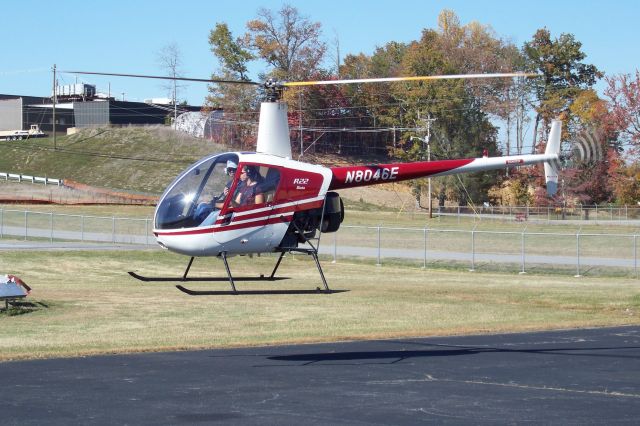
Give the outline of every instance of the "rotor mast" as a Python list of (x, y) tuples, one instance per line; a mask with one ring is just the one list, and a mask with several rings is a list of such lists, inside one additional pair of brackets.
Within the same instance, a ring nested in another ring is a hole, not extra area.
[(284, 87), (281, 83), (269, 78), (264, 85), (266, 93), (266, 100), (261, 103), (259, 121), (256, 152), (265, 153), (274, 155), (285, 158), (291, 158), (292, 156), (287, 112), (288, 112), (287, 104), (281, 100)]

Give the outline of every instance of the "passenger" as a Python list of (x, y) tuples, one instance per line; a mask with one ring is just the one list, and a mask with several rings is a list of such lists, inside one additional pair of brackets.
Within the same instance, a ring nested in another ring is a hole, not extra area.
[(243, 206), (264, 203), (264, 196), (258, 184), (263, 180), (258, 170), (255, 166), (243, 166), (240, 177), (240, 180), (233, 203), (234, 206)]
[(221, 209), (228, 194), (234, 178), (237, 168), (237, 164), (231, 160), (227, 160), (227, 165), (225, 169), (226, 174), (230, 177), (224, 188), (222, 193), (217, 198), (215, 205), (216, 208)]

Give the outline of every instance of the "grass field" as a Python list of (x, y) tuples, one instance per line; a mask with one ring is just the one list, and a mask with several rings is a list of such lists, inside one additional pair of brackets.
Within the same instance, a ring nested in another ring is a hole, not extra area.
[[(640, 287), (636, 279), (602, 279), (528, 275), (524, 276), (439, 270), (423, 270), (402, 265), (376, 266), (364, 263), (323, 263), (330, 287), (349, 291), (334, 294), (284, 295), (189, 296), (177, 290), (172, 283), (140, 283), (125, 274), (130, 269), (146, 275), (180, 275), (187, 259), (164, 251), (142, 251), (26, 252), (0, 252), (0, 271), (12, 271), (34, 288), (27, 300), (29, 306), (16, 307), (0, 314), (0, 360), (88, 355), (92, 354), (204, 348), (360, 339), (498, 332), (632, 324), (640, 324)], [(321, 284), (316, 268), (308, 256), (287, 256), (278, 275), (291, 278), (269, 283), (237, 282), (240, 290), (273, 289), (313, 289)], [(236, 276), (269, 274), (276, 258), (265, 256), (258, 258), (231, 258), (231, 267)], [(197, 259), (189, 276), (222, 275), (222, 263), (215, 259)], [(216, 283), (190, 283), (189, 288), (228, 290), (228, 282)]]
[(164, 126), (133, 126), (120, 128), (104, 128), (86, 129), (74, 135), (57, 137), (55, 150), (52, 137), (18, 141), (0, 141), (0, 171), (58, 178), (75, 180), (86, 184), (110, 188), (127, 189), (146, 192), (161, 192), (173, 179), (182, 170), (190, 163), (205, 155), (223, 150), (223, 147), (202, 139), (197, 139), (187, 135), (175, 132)]

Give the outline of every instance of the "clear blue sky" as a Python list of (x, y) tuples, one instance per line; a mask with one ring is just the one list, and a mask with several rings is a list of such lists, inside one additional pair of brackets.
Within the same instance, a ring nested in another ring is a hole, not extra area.
[[(52, 83), (51, 67), (55, 63), (59, 69), (73, 69), (108, 72), (164, 74), (157, 63), (157, 53), (165, 44), (176, 43), (182, 52), (184, 76), (208, 78), (217, 65), (208, 45), (208, 34), (217, 22), (226, 22), (236, 37), (244, 32), (246, 22), (255, 17), (259, 6), (277, 11), (284, 2), (271, 0), (217, 1), (99, 1), (93, 2), (70, 0), (65, 1), (5, 0), (2, 4), (0, 79), (0, 93), (41, 96), (50, 96)], [(363, 52), (370, 54), (375, 48), (389, 41), (407, 42), (419, 38), (422, 28), (435, 28), (439, 12), (445, 8), (455, 10), (462, 24), (475, 21), (492, 26), (498, 35), (510, 39), (518, 46), (530, 39), (537, 29), (546, 26), (555, 38), (562, 33), (572, 33), (582, 44), (588, 61), (609, 74), (634, 72), (640, 65), (640, 2), (629, 0), (592, 1), (588, 0), (477, 1), (397, 0), (392, 1), (358, 0), (289, 1), (311, 20), (321, 22), (325, 40), (330, 42), (338, 36), (342, 55)], [(110, 81), (112, 94), (131, 100), (166, 96), (166, 92), (157, 81), (94, 77), (86, 76), (82, 81), (96, 85), (105, 92)], [(199, 105), (206, 94), (206, 84), (190, 84), (180, 94), (190, 103)], [(60, 75), (60, 84), (75, 83), (75, 78), (70, 75)]]

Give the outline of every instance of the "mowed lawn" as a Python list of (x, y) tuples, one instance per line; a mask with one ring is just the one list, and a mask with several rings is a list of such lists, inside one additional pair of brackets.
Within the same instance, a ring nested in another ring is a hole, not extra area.
[[(146, 351), (153, 351), (342, 340), (481, 333), (630, 324), (640, 324), (640, 281), (633, 279), (611, 278), (604, 279), (427, 270), (405, 266), (322, 262), (331, 288), (349, 291), (331, 294), (287, 294), (190, 296), (177, 290), (174, 283), (141, 283), (125, 273), (130, 270), (146, 275), (181, 276), (188, 258), (155, 249), (143, 251), (0, 251), (0, 272), (17, 274), (34, 289), (25, 300), (30, 306), (17, 307), (0, 313), (0, 360)], [(278, 275), (289, 279), (272, 282), (236, 282), (238, 290), (312, 290), (322, 284), (311, 257), (304, 255), (289, 256), (283, 260)], [(272, 256), (231, 258), (230, 264), (236, 276), (269, 274), (276, 259)], [(221, 275), (225, 270), (218, 259), (200, 258), (194, 262), (190, 276)], [(199, 290), (228, 290), (227, 282), (190, 283), (186, 286)]]

